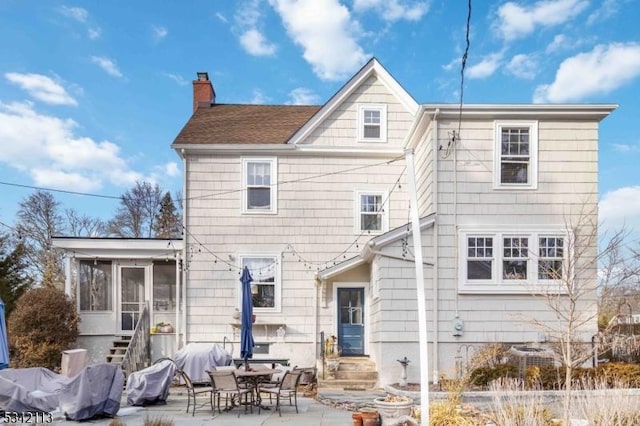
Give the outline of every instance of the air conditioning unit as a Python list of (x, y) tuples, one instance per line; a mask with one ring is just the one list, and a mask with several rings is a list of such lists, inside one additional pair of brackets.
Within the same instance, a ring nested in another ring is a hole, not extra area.
[(520, 379), (525, 379), (527, 368), (534, 366), (555, 366), (555, 354), (550, 350), (541, 348), (525, 346), (514, 346), (510, 348), (508, 357), (510, 363), (518, 368), (518, 375)]

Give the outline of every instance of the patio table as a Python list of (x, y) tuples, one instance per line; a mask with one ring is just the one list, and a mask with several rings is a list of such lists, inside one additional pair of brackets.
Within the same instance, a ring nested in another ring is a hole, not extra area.
[(256, 406), (258, 406), (263, 409), (269, 410), (270, 408), (262, 405), (260, 393), (258, 389), (259, 384), (262, 379), (267, 378), (274, 374), (282, 372), (282, 370), (278, 369), (263, 369), (259, 370), (239, 370), (234, 372), (238, 378), (242, 378), (249, 382), (253, 388), (256, 394), (255, 402)]

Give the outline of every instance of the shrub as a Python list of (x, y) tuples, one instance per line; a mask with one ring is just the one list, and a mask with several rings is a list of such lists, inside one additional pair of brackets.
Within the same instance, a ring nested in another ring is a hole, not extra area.
[(484, 387), (488, 386), (490, 382), (500, 378), (514, 378), (518, 376), (518, 370), (516, 366), (509, 364), (500, 364), (493, 367), (483, 367), (473, 370), (470, 376), (470, 381), (472, 385)]
[(74, 302), (61, 291), (50, 287), (44, 287), (30, 290), (19, 298), (15, 309), (11, 314), (7, 323), (10, 347), (12, 352), (12, 367), (20, 368), (29, 367), (44, 367), (54, 370), (58, 369), (60, 364), (62, 351), (74, 347), (78, 334), (78, 325), (79, 319), (77, 315)]

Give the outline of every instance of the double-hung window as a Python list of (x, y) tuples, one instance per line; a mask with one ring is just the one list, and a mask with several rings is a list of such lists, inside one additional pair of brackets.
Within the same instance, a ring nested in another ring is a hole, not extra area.
[(388, 228), (388, 220), (387, 207), (385, 204), (387, 196), (385, 192), (358, 191), (356, 194), (356, 210), (357, 214), (356, 223), (356, 232), (360, 233), (364, 232), (377, 234), (385, 232)]
[(244, 158), (242, 163), (243, 165), (242, 176), (243, 182), (243, 194), (242, 211), (245, 213), (277, 213), (277, 163), (275, 158)]
[(529, 293), (533, 291), (562, 291), (562, 284), (567, 279), (567, 242), (569, 237), (566, 231), (549, 229), (544, 231), (503, 230), (493, 229), (468, 230), (462, 229), (459, 235), (458, 243), (460, 247), (459, 266), (459, 291), (463, 293)]
[(495, 122), (495, 144), (494, 189), (516, 189), (520, 188), (531, 189), (537, 188), (537, 155), (538, 145), (537, 122)]
[(240, 265), (243, 270), (245, 266), (249, 269), (252, 279), (251, 286), (253, 306), (258, 311), (280, 311), (280, 275), (278, 255), (240, 255)]
[(358, 128), (358, 140), (361, 142), (386, 142), (387, 138), (387, 110), (386, 105), (360, 105), (358, 109), (359, 118), (358, 119), (359, 123)]
[(564, 248), (565, 244), (564, 239), (554, 236), (541, 236), (539, 239), (538, 250), (539, 248), (538, 261), (538, 280), (553, 280), (562, 279), (564, 272)]

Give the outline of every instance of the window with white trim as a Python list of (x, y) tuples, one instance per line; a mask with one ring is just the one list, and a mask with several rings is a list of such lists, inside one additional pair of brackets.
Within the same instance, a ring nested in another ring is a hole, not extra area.
[(560, 291), (559, 285), (566, 276), (567, 268), (567, 234), (563, 231), (542, 231), (514, 232), (498, 230), (486, 231), (462, 230), (459, 235), (459, 288), (460, 292), (479, 293), (529, 293), (541, 285), (548, 290), (550, 285), (557, 284), (556, 289)]
[[(240, 266), (243, 270), (245, 266), (247, 266), (253, 279), (251, 285), (253, 306), (255, 311), (279, 311), (280, 307), (280, 301), (281, 285), (279, 265), (279, 255), (240, 255)], [(239, 291), (239, 299), (241, 302), (241, 291)]]
[(112, 261), (84, 260), (79, 260), (78, 265), (79, 310), (92, 312), (109, 311), (113, 311), (113, 286)]
[(495, 121), (495, 136), (494, 187), (498, 189), (513, 189), (518, 188), (533, 189), (537, 188), (537, 152), (538, 148), (537, 121), (517, 121), (509, 122)]
[(243, 194), (242, 211), (245, 213), (277, 213), (277, 162), (275, 158), (243, 158), (242, 166)]
[(359, 105), (359, 112), (358, 140), (362, 142), (387, 142), (387, 109), (386, 105)]
[(387, 196), (386, 192), (370, 192), (360, 191), (356, 193), (356, 209), (357, 215), (356, 224), (356, 233), (364, 232), (376, 234), (385, 232), (388, 228), (388, 220), (387, 209), (388, 207), (385, 203)]

